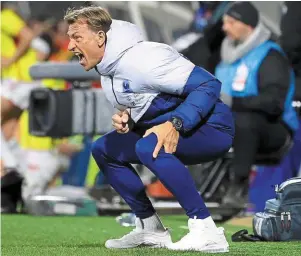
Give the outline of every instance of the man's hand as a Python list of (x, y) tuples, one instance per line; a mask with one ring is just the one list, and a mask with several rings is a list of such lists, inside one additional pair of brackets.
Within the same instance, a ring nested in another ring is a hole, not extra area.
[(151, 133), (155, 133), (158, 141), (153, 153), (153, 157), (156, 158), (162, 146), (164, 146), (165, 152), (168, 153), (172, 153), (176, 152), (178, 142), (179, 138), (179, 133), (174, 127), (171, 122), (168, 121), (164, 123), (156, 126), (155, 126), (150, 129), (148, 129), (143, 137), (145, 137), (151, 134)]
[(129, 114), (127, 110), (125, 110), (113, 115), (112, 118), (112, 123), (117, 132), (120, 133), (124, 134), (128, 132), (129, 132), (130, 128), (131, 128)]

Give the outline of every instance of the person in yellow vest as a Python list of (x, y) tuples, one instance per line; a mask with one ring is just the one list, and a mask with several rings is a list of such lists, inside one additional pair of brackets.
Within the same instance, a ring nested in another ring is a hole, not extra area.
[[(1, 127), (9, 120), (13, 118), (18, 118), (24, 107), (24, 92), (29, 89), (30, 86), (20, 85), (20, 80), (29, 81), (29, 74), (21, 69), (26, 61), (35, 58), (35, 52), (29, 47), (34, 37), (34, 32), (28, 27), (20, 16), (18, 16), (12, 5), (10, 4), (1, 6)], [(1, 141), (2, 149), (1, 159), (3, 162), (4, 169), (17, 169), (17, 161), (10, 151), (1, 128)]]
[[(33, 81), (29, 73), (30, 67), (38, 61), (42, 61), (48, 57), (50, 52), (50, 48), (46, 41), (39, 37), (44, 28), (40, 29), (35, 28), (34, 30), (27, 26), (25, 22), (18, 14), (13, 3), (9, 3), (1, 7), (1, 124), (2, 128), (9, 120), (19, 118), (23, 110), (27, 108), (29, 104), (29, 96), (32, 89), (42, 86), (41, 81)], [(9, 148), (7, 140), (9, 136), (4, 136), (1, 128), (1, 135), (2, 152), (1, 157), (3, 168), (5, 170), (1, 170), (2, 175), (11, 171), (16, 171), (19, 167), (19, 162)]]
[[(1, 58), (2, 62), (1, 69), (1, 80), (2, 84), (1, 97), (1, 120), (3, 125), (12, 118), (18, 118), (24, 109), (28, 108), (29, 102), (29, 96), (32, 89), (42, 86), (42, 84), (57, 86), (58, 83), (51, 81), (43, 81), (33, 82), (30, 76), (29, 71), (30, 67), (38, 61), (42, 61), (49, 57), (50, 49), (49, 44), (37, 36), (44, 30), (35, 30), (39, 33), (34, 33), (25, 23), (13, 8), (7, 6), (1, 9), (1, 33), (2, 37)], [(14, 179), (20, 184), (21, 177), (16, 177), (16, 173), (20, 173), (24, 177), (23, 188), (23, 196), (34, 194), (33, 185), (38, 183), (39, 187), (34, 189), (41, 191), (45, 188), (54, 175), (60, 163), (64, 162), (68, 165), (68, 157), (61, 157), (61, 153), (70, 154), (79, 150), (78, 146), (71, 145), (63, 141), (59, 144), (55, 141), (49, 138), (34, 138), (29, 135), (27, 127), (28, 127), (27, 114), (25, 113), (21, 119), (21, 124), (22, 128), (19, 136), (22, 150), (12, 150), (1, 132), (2, 153), (1, 157), (4, 161), (3, 166), (4, 170), (1, 179), (1, 186), (2, 198), (4, 194), (6, 199), (9, 204), (9, 209), (3, 209), (3, 205), (1, 201), (1, 212), (16, 212), (17, 194), (13, 199), (11, 189), (3, 186), (6, 177), (15, 174)], [(42, 162), (51, 166), (51, 170), (44, 168), (45, 165), (40, 166)], [(37, 174), (37, 166), (41, 172), (37, 175), (29, 175), (30, 171)], [(23, 36), (24, 31), (30, 36)], [(19, 54), (21, 46), (23, 52)], [(41, 150), (33, 153), (38, 148)], [(24, 46), (26, 40), (26, 50)], [(8, 55), (9, 50), (11, 51)]]
[(31, 44), (36, 34), (27, 26), (25, 22), (17, 13), (15, 4), (11, 2), (6, 2), (1, 5), (1, 21), (0, 25), (1, 29), (1, 134), (1, 213), (9, 213), (16, 212), (17, 204), (20, 199), (21, 191), (22, 177), (18, 171), (18, 165), (19, 161), (7, 140), (9, 136), (4, 134), (3, 129), (5, 125), (12, 129), (16, 122), (7, 123), (18, 118), (28, 102), (28, 96), (31, 89), (38, 85), (30, 82), (29, 70), (24, 68), (24, 64), (30, 65), (36, 61), (36, 52), (31, 48)]

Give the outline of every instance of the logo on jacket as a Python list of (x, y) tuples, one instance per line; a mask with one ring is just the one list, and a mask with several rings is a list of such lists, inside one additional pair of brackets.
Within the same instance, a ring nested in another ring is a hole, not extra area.
[(234, 78), (232, 85), (232, 89), (235, 91), (243, 92), (246, 88), (247, 79), (249, 74), (249, 70), (247, 66), (243, 63), (237, 68), (235, 77)]
[(132, 89), (130, 88), (130, 84), (128, 80), (124, 80), (123, 83), (123, 88), (125, 93), (133, 93)]

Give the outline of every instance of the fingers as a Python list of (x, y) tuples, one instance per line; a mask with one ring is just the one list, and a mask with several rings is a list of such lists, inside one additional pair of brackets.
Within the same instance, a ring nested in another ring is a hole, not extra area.
[(177, 149), (177, 143), (173, 148), (173, 152), (171, 153), (175, 153)]
[(166, 153), (170, 153), (171, 154), (176, 152), (178, 142), (179, 138), (179, 134), (177, 133), (175, 133), (171, 138), (167, 139), (164, 143), (164, 148)]
[(163, 145), (163, 140), (159, 139), (157, 134), (156, 134), (156, 130), (153, 128), (149, 129), (145, 132), (145, 133), (143, 137), (144, 138), (148, 136), (152, 133), (154, 133), (157, 137), (158, 140), (155, 148), (153, 152), (153, 158), (157, 158), (159, 152)]
[(157, 158), (159, 152), (163, 145), (163, 141), (162, 140), (158, 140), (158, 141), (155, 148), (153, 152), (153, 158)]
[(113, 121), (113, 126), (117, 131), (119, 133), (127, 133), (129, 130), (129, 125), (127, 124), (115, 124)]
[(128, 129), (117, 130), (116, 129), (117, 133), (124, 134), (129, 132), (129, 129), (127, 128)]
[(179, 133), (175, 131), (173, 131), (170, 133), (166, 133), (166, 130), (163, 128), (159, 128), (155, 126), (155, 127), (152, 128), (147, 130), (144, 135), (143, 138), (147, 137), (148, 136), (152, 133), (154, 133), (157, 137), (158, 142), (157, 143), (155, 148), (153, 152), (153, 157), (156, 159), (159, 153), (159, 152), (164, 145), (164, 148), (165, 152), (170, 154), (175, 153), (177, 149), (177, 145), (179, 140)]
[(172, 153), (175, 153), (176, 152), (179, 140), (179, 134), (178, 131), (175, 135), (175, 137), (173, 145)]
[(129, 128), (128, 126), (124, 131), (123, 129), (123, 133), (128, 133), (130, 129)]
[(147, 137), (149, 135), (153, 132), (154, 132), (152, 128), (150, 129), (148, 129), (143, 136), (143, 138)]
[(123, 113), (121, 117), (123, 123), (127, 123), (129, 120), (129, 114), (128, 116), (127, 112), (123, 112)]
[(118, 116), (122, 117), (123, 113), (123, 111), (120, 111), (114, 115), (118, 115)]
[(129, 119), (127, 112), (120, 112), (118, 113), (113, 115), (112, 118), (112, 123), (113, 127), (117, 130), (118, 133), (127, 133), (129, 130), (129, 125), (127, 124)]
[(120, 133), (125, 133), (129, 132), (129, 125), (127, 123), (123, 123), (122, 126), (122, 130), (121, 128)]
[(119, 114), (118, 112), (118, 114), (114, 114), (112, 117), (113, 125), (114, 123), (118, 124), (122, 124), (122, 118)]
[(117, 130), (122, 130), (124, 128), (122, 124), (122, 123), (113, 122), (115, 121), (113, 119), (112, 123), (113, 127)]
[(164, 143), (164, 148), (166, 153), (168, 153), (172, 154), (172, 153), (176, 152), (177, 144), (173, 142), (168, 142), (170, 143), (165, 142), (167, 143)]

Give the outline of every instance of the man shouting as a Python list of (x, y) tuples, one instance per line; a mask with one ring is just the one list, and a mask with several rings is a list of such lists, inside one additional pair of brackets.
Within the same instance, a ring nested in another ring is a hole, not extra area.
[[(87, 70), (94, 68), (100, 75), (103, 89), (108, 99), (120, 112), (113, 116), (113, 125), (116, 130), (100, 138), (93, 144), (92, 153), (99, 167), (104, 173), (109, 183), (122, 197), (128, 204), (137, 217), (136, 227), (133, 231), (119, 239), (107, 240), (106, 248), (133, 248), (141, 245), (153, 247), (166, 247), (172, 250), (192, 250), (208, 252), (228, 252), (228, 245), (222, 228), (217, 228), (196, 188), (193, 180), (186, 166), (214, 160), (222, 156), (228, 151), (232, 144), (234, 133), (234, 125), (230, 109), (219, 100), (221, 84), (214, 76), (189, 61), (168, 45), (145, 41), (136, 25), (126, 22), (112, 19), (108, 13), (100, 7), (85, 7), (67, 11), (65, 18), (69, 25), (68, 34), (70, 38), (69, 50), (79, 57), (79, 63)], [(154, 173), (176, 198), (185, 210), (188, 217), (189, 233), (178, 242), (172, 244), (169, 232), (163, 225), (145, 192), (143, 183), (130, 164), (143, 164)]]

